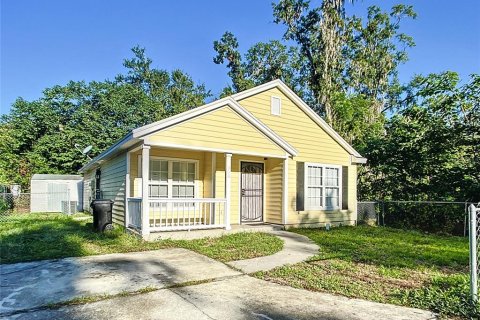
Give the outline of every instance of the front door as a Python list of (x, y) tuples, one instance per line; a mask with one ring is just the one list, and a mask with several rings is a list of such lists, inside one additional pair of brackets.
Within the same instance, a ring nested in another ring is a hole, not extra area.
[(241, 222), (259, 222), (263, 221), (263, 193), (264, 195), (263, 185), (264, 163), (241, 162), (241, 180), (240, 184), (241, 190), (241, 205), (240, 203), (241, 211)]

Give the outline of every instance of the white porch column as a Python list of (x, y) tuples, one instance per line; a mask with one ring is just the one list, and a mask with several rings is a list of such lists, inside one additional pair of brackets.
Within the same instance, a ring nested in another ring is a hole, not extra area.
[(226, 201), (225, 208), (225, 227), (226, 231), (231, 229), (230, 221), (231, 207), (231, 162), (232, 154), (230, 153), (225, 153), (225, 189), (224, 187), (225, 193), (225, 197)]
[(150, 146), (144, 144), (142, 147), (142, 217), (141, 222), (142, 226), (141, 231), (142, 235), (149, 235), (149, 213), (150, 209), (149, 202), (149, 192), (148, 188), (149, 184), (149, 168), (150, 150)]
[(282, 183), (282, 220), (283, 224), (287, 224), (288, 220), (288, 168), (289, 160), (288, 155), (287, 157), (283, 162)]

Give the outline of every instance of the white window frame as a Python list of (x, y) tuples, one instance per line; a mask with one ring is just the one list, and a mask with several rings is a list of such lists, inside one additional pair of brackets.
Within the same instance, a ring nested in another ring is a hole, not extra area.
[[(168, 198), (173, 199), (191, 199), (189, 198), (183, 198), (179, 196), (179, 197), (174, 198), (173, 195), (173, 187), (176, 186), (193, 186), (194, 188), (193, 196), (192, 200), (193, 199), (197, 198), (197, 183), (196, 183), (198, 175), (198, 161), (184, 160), (169, 160), (168, 163), (168, 194), (172, 196), (168, 197)], [(187, 181), (183, 182), (179, 181), (177, 182), (173, 180), (173, 164), (174, 162), (187, 163)], [(193, 182), (188, 182), (188, 165), (193, 162), (195, 166), (194, 171), (194, 177)]]
[[(198, 188), (199, 166), (199, 160), (195, 159), (177, 158), (150, 156), (149, 160), (159, 160), (168, 162), (168, 168), (167, 183), (160, 183), (157, 181), (151, 181), (149, 175), (148, 182), (149, 188), (145, 196), (152, 199), (191, 199), (189, 198), (173, 198), (173, 185), (194, 185), (194, 195), (193, 199), (198, 198)], [(173, 181), (173, 162), (180, 162), (195, 163), (195, 175), (193, 183), (179, 183)], [(150, 198), (150, 185), (163, 185), (167, 184), (167, 198)], [(141, 155), (139, 158), (138, 172), (141, 173)]]
[[(282, 101), (281, 97), (275, 96), (271, 96), (271, 115), (278, 116), (280, 116), (282, 112)], [(278, 106), (278, 113), (276, 112), (274, 112), (273, 106), (274, 100), (278, 100), (279, 105)]]
[[(320, 163), (304, 162), (304, 196), (305, 210), (324, 210), (328, 211), (341, 209), (342, 205), (342, 188), (343, 190), (342, 166)], [(322, 169), (322, 182), (321, 186), (322, 190), (322, 206), (309, 206), (308, 193), (309, 184), (308, 177), (308, 169), (310, 166), (321, 167)], [(325, 189), (332, 186), (325, 186), (325, 178), (326, 168), (333, 168), (338, 169), (338, 190), (338, 206), (326, 207), (326, 194)]]
[[(170, 163), (168, 160), (164, 159), (159, 159), (154, 157), (150, 157), (149, 162), (149, 176), (148, 187), (149, 185), (148, 192), (148, 197), (152, 199), (168, 199), (170, 194), (171, 194), (169, 189), (170, 189), (169, 181), (170, 173)], [(165, 181), (161, 181), (151, 180), (150, 177), (151, 172), (152, 168), (152, 160), (159, 161), (166, 161), (167, 163), (167, 180)], [(150, 194), (150, 190), (152, 186), (167, 186), (167, 197), (151, 197)]]

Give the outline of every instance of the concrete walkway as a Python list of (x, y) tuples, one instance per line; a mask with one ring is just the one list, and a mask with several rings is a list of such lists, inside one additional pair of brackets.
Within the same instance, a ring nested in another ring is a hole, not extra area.
[(275, 235), (284, 241), (284, 246), (282, 250), (274, 254), (273, 255), (229, 262), (227, 264), (247, 274), (259, 271), (267, 271), (286, 264), (295, 264), (304, 261), (318, 253), (319, 247), (307, 237), (295, 233), (284, 231), (274, 231), (270, 233)]
[(107, 320), (111, 319), (134, 320), (190, 319), (207, 320), (215, 319), (288, 320), (295, 319), (304, 320), (308, 319), (329, 320), (375, 320), (379, 319), (398, 320), (421, 320), (436, 319), (431, 312), (422, 310), (377, 303), (316, 292), (312, 292), (267, 282), (244, 275), (234, 277), (206, 283), (176, 288), (163, 289), (145, 294), (116, 298), (83, 305), (66, 307), (54, 310), (43, 310), (15, 315), (12, 319), (24, 320), (37, 319), (41, 320), (60, 319), (89, 320)]

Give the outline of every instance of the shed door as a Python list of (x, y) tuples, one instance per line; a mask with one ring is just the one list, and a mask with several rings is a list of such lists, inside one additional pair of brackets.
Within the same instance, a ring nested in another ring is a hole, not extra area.
[(47, 206), (47, 212), (62, 212), (62, 202), (68, 201), (68, 187), (66, 184), (54, 183), (48, 183)]
[(262, 163), (241, 162), (241, 222), (259, 222), (263, 221), (263, 196), (264, 192), (263, 187), (263, 182), (264, 164)]

